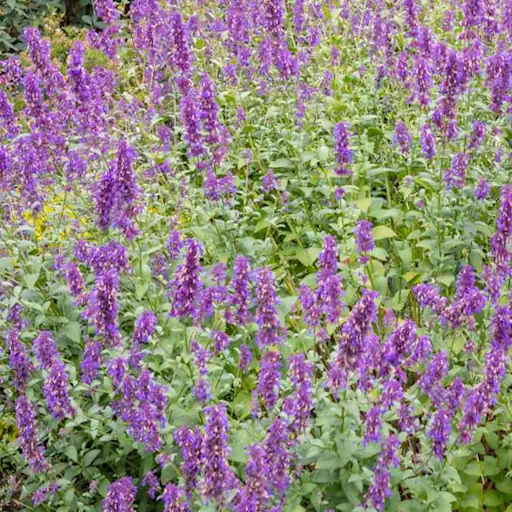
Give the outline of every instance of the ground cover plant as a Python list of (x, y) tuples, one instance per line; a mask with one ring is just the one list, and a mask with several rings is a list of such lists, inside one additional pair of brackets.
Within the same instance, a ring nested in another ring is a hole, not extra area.
[(512, 3), (508, 0), (357, 0), (314, 2), (308, 0), (132, 1), (129, 8), (112, 0), (97, 0), (93, 7), (102, 27), (69, 38), (56, 31), (23, 30), (27, 51), (0, 62), (0, 510), (108, 511), (431, 511), (512, 510), (512, 451), (509, 349), (512, 342), (511, 290), (512, 172)]

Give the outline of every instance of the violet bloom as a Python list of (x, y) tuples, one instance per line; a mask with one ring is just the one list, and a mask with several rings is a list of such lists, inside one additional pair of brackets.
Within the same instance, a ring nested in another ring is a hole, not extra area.
[(297, 434), (304, 431), (310, 418), (314, 405), (312, 398), (312, 389), (313, 369), (311, 363), (306, 362), (304, 354), (296, 354), (289, 357), (289, 373), (294, 392), (287, 400), (283, 408), (287, 414), (293, 418), (290, 424), (290, 428), (293, 433)]
[(396, 126), (395, 131), (393, 138), (393, 142), (400, 147), (400, 150), (403, 156), (409, 153), (412, 140), (412, 137), (408, 130), (406, 125), (401, 121), (399, 121)]
[(187, 242), (188, 249), (183, 263), (179, 265), (172, 279), (169, 284), (169, 295), (171, 302), (170, 316), (177, 317), (194, 316), (197, 311), (197, 297), (202, 287), (200, 276), (200, 259), (202, 252), (202, 248), (199, 242), (189, 238)]
[(251, 270), (249, 258), (239, 255), (235, 257), (233, 274), (230, 286), (232, 292), (231, 305), (234, 310), (228, 312), (227, 317), (229, 322), (241, 325), (245, 324), (250, 320), (251, 316), (249, 309), (251, 294), (249, 286)]
[(81, 372), (81, 381), (89, 386), (98, 375), (102, 360), (101, 356), (102, 350), (101, 342), (89, 341), (86, 345), (84, 351), (83, 358), (80, 364)]
[(270, 491), (270, 487), (268, 479), (269, 469), (264, 448), (258, 445), (253, 445), (248, 448), (249, 456), (245, 471), (246, 475), (246, 480), (245, 484), (238, 493), (236, 501), (235, 512), (244, 512), (260, 510), (268, 510), (266, 508), (271, 496)]
[(32, 502), (36, 507), (43, 503), (47, 502), (58, 490), (59, 486), (56, 482), (53, 482), (48, 485), (40, 488), (32, 494)]
[(345, 385), (349, 371), (364, 370), (364, 366), (363, 362), (366, 349), (369, 351), (371, 346), (368, 341), (372, 325), (377, 320), (377, 307), (375, 302), (379, 295), (377, 292), (363, 288), (363, 293), (362, 297), (352, 309), (347, 319), (343, 325), (335, 360), (330, 366), (328, 378), (328, 385), (335, 398), (339, 388)]
[(428, 60), (419, 54), (414, 60), (413, 74), (414, 78), (413, 86), (414, 88), (414, 96), (421, 106), (427, 106), (430, 102), (430, 92), (432, 81), (431, 76), (432, 72), (430, 64)]
[(42, 331), (38, 337), (33, 341), (33, 351), (39, 363), (39, 367), (42, 369), (49, 369), (54, 359), (61, 359), (55, 342), (48, 331)]
[(163, 495), (162, 496), (162, 501), (164, 505), (164, 512), (190, 512), (190, 508), (185, 496), (182, 490), (178, 487), (171, 483), (170, 483), (165, 486)]
[(181, 449), (182, 459), (181, 470), (184, 478), (187, 495), (191, 496), (192, 491), (196, 490), (198, 483), (198, 478), (204, 461), (203, 452), (203, 444), (204, 440), (201, 431), (196, 427), (195, 431), (185, 427), (181, 427), (175, 432), (174, 437), (176, 442)]
[(37, 415), (36, 410), (24, 394), (20, 394), (16, 400), (16, 422), (18, 430), (18, 440), (22, 453), (23, 457), (27, 462), (31, 470), (36, 473), (46, 472), (50, 466), (44, 456), (45, 447), (39, 444), (39, 438), (38, 427), (36, 419)]
[(169, 259), (174, 260), (178, 258), (182, 249), (185, 245), (180, 232), (176, 230), (172, 230), (169, 235), (166, 241), (165, 246), (168, 251)]
[(197, 157), (205, 154), (206, 151), (203, 143), (203, 139), (201, 134), (200, 119), (200, 112), (195, 94), (193, 90), (190, 90), (187, 95), (182, 98), (180, 105), (180, 117), (184, 130), (184, 139), (189, 145), (189, 153), (191, 157)]
[(133, 233), (132, 219), (137, 213), (136, 203), (140, 195), (140, 190), (136, 182), (136, 175), (132, 167), (137, 157), (137, 153), (128, 144), (125, 140), (121, 140), (118, 145), (116, 157), (110, 162), (107, 170), (96, 185), (95, 196), (95, 207), (99, 229), (105, 230), (112, 225), (122, 229), (130, 238)]
[(20, 341), (18, 334), (15, 330), (12, 330), (7, 333), (6, 339), (9, 352), (9, 367), (14, 371), (13, 380), (14, 385), (19, 392), (23, 391), (26, 387), (35, 368), (30, 359), (28, 353), (26, 346)]
[(263, 447), (265, 451), (267, 464), (269, 469), (268, 474), (268, 479), (271, 486), (278, 496), (283, 501), (288, 488), (291, 482), (290, 474), (291, 460), (291, 456), (289, 452), (289, 432), (286, 422), (280, 418), (276, 418), (269, 428)]
[(365, 263), (369, 261), (367, 253), (372, 251), (375, 247), (372, 229), (373, 227), (372, 223), (366, 220), (359, 221), (354, 229), (354, 233), (356, 237), (357, 252), (361, 255), (359, 259), (361, 263)]
[(134, 344), (147, 343), (152, 335), (156, 327), (158, 320), (156, 316), (153, 312), (149, 311), (144, 311), (137, 319), (136, 321), (132, 339)]
[(341, 122), (336, 124), (333, 131), (335, 142), (335, 148), (337, 155), (337, 159), (338, 167), (335, 172), (339, 175), (344, 175), (351, 174), (351, 172), (347, 166), (353, 161), (353, 154), (350, 148), (350, 135), (348, 123)]
[(81, 305), (83, 298), (83, 293), (85, 285), (83, 278), (79, 269), (75, 263), (69, 262), (65, 267), (65, 275), (68, 286), (70, 292), (73, 296), (78, 298), (78, 304)]
[(399, 461), (396, 453), (400, 446), (400, 442), (394, 435), (390, 435), (383, 444), (383, 449), (377, 460), (375, 467), (373, 468), (374, 474), (374, 479), (365, 496), (365, 504), (372, 506), (379, 511), (384, 511), (385, 499), (391, 496), (390, 485), (390, 477), (389, 466), (398, 466)]
[(462, 153), (458, 153), (452, 160), (452, 165), (450, 169), (446, 170), (444, 178), (447, 190), (454, 188), (460, 189), (465, 185), (466, 173), (467, 168), (469, 164), (469, 155)]
[(267, 172), (267, 173), (262, 179), (262, 187), (265, 193), (266, 192), (271, 192), (271, 191), (276, 189), (277, 185), (277, 183), (276, 178), (274, 174), (271, 170)]
[(56, 419), (63, 419), (67, 417), (74, 417), (75, 411), (71, 404), (68, 390), (69, 384), (69, 380), (67, 372), (63, 362), (59, 359), (54, 359), (51, 365), (48, 369), (48, 373), (43, 386), (43, 393), (48, 407), (52, 415)]
[(430, 396), (434, 392), (437, 387), (447, 375), (449, 370), (449, 366), (446, 351), (441, 351), (434, 355), (431, 361), (426, 368), (424, 373), (418, 382), (419, 387)]
[(497, 222), (497, 226), (495, 234), (491, 237), (491, 247), (495, 262), (499, 270), (507, 274), (510, 272), (508, 265), (511, 259), (511, 255), (508, 249), (508, 245), (512, 231), (512, 185), (505, 185), (501, 187), (500, 196), (501, 202)]
[(215, 87), (207, 73), (203, 73), (201, 80), (201, 87), (199, 103), (199, 116), (202, 122), (205, 134), (205, 141), (210, 144), (217, 144), (220, 140), (220, 134), (219, 136), (220, 124), (218, 118), (218, 114), (220, 109), (216, 100), (216, 92)]
[(447, 444), (451, 430), (451, 421), (450, 416), (444, 409), (440, 409), (435, 416), (429, 429), (426, 435), (432, 440), (432, 448), (434, 455), (441, 460), (444, 458)]
[(250, 349), (247, 345), (243, 344), (240, 347), (240, 353), (239, 368), (240, 368), (242, 372), (246, 372), (248, 368), (252, 363), (253, 357), (252, 353)]
[(490, 187), (488, 183), (485, 179), (486, 178), (481, 178), (478, 184), (475, 188), (475, 196), (478, 200), (482, 200), (488, 197), (490, 191)]
[(148, 495), (152, 500), (156, 499), (156, 494), (160, 489), (161, 487), (159, 479), (153, 470), (148, 471), (142, 480), (141, 485), (148, 487)]
[(478, 149), (485, 140), (486, 134), (486, 124), (481, 121), (474, 121), (472, 127), (473, 129), (470, 140), (468, 145), (468, 149), (474, 149), (474, 150)]
[(424, 124), (421, 129), (421, 142), (423, 154), (428, 160), (432, 160), (435, 157), (436, 153), (435, 138), (429, 125), (428, 124)]
[(134, 504), (137, 492), (137, 487), (134, 485), (131, 477), (123, 477), (118, 480), (110, 484), (107, 488), (107, 495), (103, 502), (103, 512), (134, 512), (133, 504)]
[(224, 404), (220, 404), (207, 408), (205, 411), (206, 418), (205, 433), (203, 447), (203, 455), (204, 461), (202, 469), (204, 478), (202, 491), (206, 499), (213, 499), (221, 508), (224, 504), (226, 499), (226, 493), (231, 490), (236, 486), (236, 478), (233, 472), (229, 466), (228, 457), (229, 453), (228, 440), (228, 420), (226, 414), (226, 408)]
[(276, 287), (274, 277), (271, 270), (267, 267), (262, 267), (256, 271), (255, 283), (256, 295), (256, 308), (255, 321), (259, 328), (256, 337), (256, 342), (260, 348), (280, 343), (282, 339), (281, 327), (276, 307), (279, 301), (276, 291)]
[(413, 293), (418, 303), (422, 307), (430, 307), (437, 314), (441, 314), (447, 305), (447, 299), (440, 297), (438, 288), (433, 285), (425, 283), (421, 283), (413, 287)]
[(212, 331), (211, 336), (215, 353), (218, 354), (222, 352), (228, 348), (230, 343), (230, 339), (226, 333), (222, 331)]
[(121, 342), (117, 322), (118, 307), (117, 297), (119, 282), (119, 276), (116, 270), (112, 269), (102, 273), (98, 276), (94, 287), (89, 296), (87, 308), (83, 315), (95, 329), (96, 335), (102, 338), (106, 346), (117, 346)]
[(253, 393), (253, 414), (256, 415), (260, 407), (260, 399), (266, 409), (270, 410), (276, 405), (280, 388), (280, 378), (281, 356), (279, 352), (275, 351), (269, 351), (264, 354), (260, 361), (261, 370), (258, 379), (258, 383)]
[(114, 0), (94, 0), (95, 11), (98, 17), (103, 21), (108, 24), (115, 22), (119, 17), (120, 14), (116, 7)]

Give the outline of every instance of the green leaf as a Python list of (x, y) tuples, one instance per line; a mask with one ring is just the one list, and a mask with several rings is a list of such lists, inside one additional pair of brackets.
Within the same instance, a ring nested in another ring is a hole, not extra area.
[(63, 327), (61, 332), (70, 339), (77, 344), (81, 342), (81, 327), (80, 323), (76, 322), (70, 322)]
[(295, 164), (290, 159), (284, 158), (282, 158), (270, 163), (270, 167), (275, 169), (280, 168), (284, 168), (291, 169), (295, 168)]
[(482, 475), (481, 467), (479, 462), (473, 462), (469, 464), (468, 464), (463, 470), (465, 474), (472, 476), (476, 476), (481, 477)]
[(499, 467), (498, 463), (495, 457), (487, 456), (484, 457), (483, 466), (483, 476), (493, 476), (499, 474), (501, 471)]
[(312, 266), (316, 261), (319, 255), (322, 251), (322, 248), (315, 247), (311, 247), (307, 249), (301, 248), (297, 250), (296, 258), (306, 267)]
[(23, 274), (22, 278), (26, 285), (28, 289), (33, 289), (39, 277), (39, 272), (32, 274)]
[(497, 507), (503, 504), (504, 500), (504, 499), (503, 495), (499, 492), (494, 490), (485, 490), (484, 493), (483, 504), (489, 506), (493, 507)]
[(84, 467), (87, 467), (91, 465), (93, 461), (94, 461), (101, 451), (102, 450), (97, 449), (93, 449), (85, 454), (83, 458), (83, 463)]
[(379, 240), (396, 237), (397, 235), (392, 229), (384, 225), (380, 225), (373, 228), (373, 236), (375, 240)]
[(68, 445), (65, 450), (66, 455), (73, 461), (76, 462), (78, 461), (78, 453), (77, 448), (73, 445)]

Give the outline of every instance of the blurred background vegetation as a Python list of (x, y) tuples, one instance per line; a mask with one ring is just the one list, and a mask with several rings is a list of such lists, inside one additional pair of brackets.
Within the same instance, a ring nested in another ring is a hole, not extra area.
[[(24, 48), (24, 44), (20, 36), (23, 29), (27, 26), (37, 26), (45, 31), (48, 25), (54, 27), (58, 25), (66, 31), (68, 27), (75, 26), (93, 28), (101, 28), (102, 24), (95, 16), (91, 0), (0, 0), (0, 59), (8, 54), (18, 52)], [(127, 6), (130, 1), (118, 2)]]

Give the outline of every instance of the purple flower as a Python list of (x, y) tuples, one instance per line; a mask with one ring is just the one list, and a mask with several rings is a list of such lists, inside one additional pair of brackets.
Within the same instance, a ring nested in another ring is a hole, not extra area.
[(132, 167), (137, 157), (135, 150), (129, 146), (125, 140), (121, 140), (118, 145), (116, 158), (110, 162), (108, 169), (97, 184), (95, 194), (96, 212), (100, 229), (105, 230), (112, 225), (122, 229), (130, 238), (134, 232), (132, 221), (138, 210), (136, 203), (140, 194), (136, 181), (136, 176)]
[(372, 229), (373, 227), (372, 223), (366, 220), (359, 221), (354, 229), (354, 233), (356, 236), (356, 240), (357, 252), (361, 254), (360, 261), (365, 264), (368, 260), (367, 253), (372, 251), (375, 247)]
[(507, 274), (510, 272), (508, 266), (511, 256), (508, 250), (508, 245), (512, 231), (512, 185), (503, 185), (500, 191), (501, 202), (497, 222), (497, 228), (495, 233), (491, 239), (491, 247), (495, 262), (499, 270)]
[(69, 378), (64, 364), (60, 358), (53, 360), (48, 369), (48, 374), (44, 382), (43, 389), (43, 393), (48, 407), (54, 418), (59, 419), (63, 419), (66, 417), (74, 417), (75, 411), (71, 404), (68, 391), (69, 383)]
[(78, 267), (74, 263), (70, 262), (65, 266), (65, 275), (69, 290), (71, 294), (79, 299), (77, 303), (82, 304), (82, 296), (84, 288), (84, 281), (80, 271)]
[(185, 97), (181, 100), (180, 109), (181, 122), (184, 129), (184, 139), (189, 145), (189, 152), (191, 157), (197, 157), (203, 155), (206, 151), (204, 147), (200, 124), (200, 112), (195, 93), (192, 88)]
[(444, 409), (440, 409), (435, 416), (429, 429), (427, 432), (428, 437), (431, 439), (433, 452), (441, 461), (444, 458), (446, 447), (451, 430), (451, 421), (450, 416)]
[(258, 445), (253, 445), (248, 448), (249, 456), (245, 471), (246, 475), (246, 480), (245, 484), (240, 490), (237, 496), (237, 503), (235, 507), (235, 512), (245, 512), (261, 510), (268, 510), (266, 508), (271, 496), (270, 491), (270, 485), (268, 478), (270, 472), (264, 448)]
[(287, 414), (293, 418), (290, 424), (291, 431), (297, 434), (305, 430), (312, 411), (315, 407), (312, 398), (312, 387), (313, 369), (311, 363), (306, 362), (305, 354), (296, 354), (289, 357), (289, 373), (294, 392), (287, 400), (284, 408)]
[(213, 340), (214, 352), (218, 354), (228, 348), (230, 343), (230, 339), (226, 333), (222, 331), (213, 331), (211, 334), (212, 342)]
[(94, 0), (95, 11), (98, 17), (103, 21), (108, 24), (115, 22), (119, 17), (120, 14), (116, 7), (114, 0)]
[(170, 483), (165, 486), (163, 495), (162, 496), (162, 500), (164, 504), (164, 512), (190, 512), (190, 508), (182, 490), (176, 486)]
[(231, 304), (235, 311), (229, 312), (228, 319), (230, 323), (234, 323), (242, 325), (248, 322), (251, 317), (249, 306), (251, 298), (250, 287), (249, 289), (251, 272), (250, 259), (241, 255), (235, 257), (233, 274), (230, 286), (232, 291)]
[(14, 371), (13, 381), (14, 385), (20, 392), (24, 390), (35, 368), (30, 360), (26, 346), (20, 341), (18, 334), (15, 330), (9, 330), (6, 339), (9, 352), (9, 367)]
[(490, 191), (490, 187), (488, 183), (485, 178), (481, 178), (478, 184), (475, 188), (475, 197), (480, 200), (482, 200), (488, 197)]
[(29, 465), (31, 470), (36, 473), (46, 472), (50, 466), (44, 456), (45, 447), (39, 444), (39, 439), (38, 426), (36, 420), (37, 415), (35, 409), (24, 394), (20, 394), (16, 400), (16, 421), (18, 429), (18, 441), (24, 458)]
[(481, 121), (474, 121), (472, 125), (473, 129), (470, 140), (468, 145), (468, 149), (478, 149), (483, 142), (485, 141), (485, 137), (486, 127), (485, 123)]
[(366, 416), (365, 423), (365, 427), (364, 444), (368, 444), (370, 442), (379, 442), (381, 437), (382, 421), (382, 417), (383, 411), (382, 407), (378, 405), (374, 405), (368, 412)]
[(101, 366), (102, 360), (101, 356), (102, 350), (101, 342), (96, 342), (90, 341), (86, 344), (82, 361), (80, 365), (83, 383), (90, 385), (94, 379), (98, 376), (99, 370)]
[(423, 154), (428, 160), (432, 160), (435, 157), (436, 153), (435, 138), (429, 125), (428, 124), (424, 124), (421, 129), (421, 142)]
[(144, 311), (137, 319), (136, 321), (132, 339), (134, 344), (143, 343), (147, 343), (152, 335), (156, 327), (158, 320), (156, 316), (153, 312), (149, 311)]
[(199, 103), (199, 116), (203, 125), (205, 136), (205, 141), (210, 144), (217, 144), (220, 140), (220, 136), (219, 132), (220, 128), (220, 124), (218, 119), (219, 107), (216, 100), (216, 94), (215, 87), (207, 73), (203, 73), (201, 79), (201, 87)]
[(261, 357), (260, 364), (261, 368), (256, 388), (253, 393), (253, 415), (259, 411), (259, 403), (260, 399), (266, 409), (270, 411), (277, 403), (280, 386), (280, 378), (281, 356), (279, 352), (275, 351), (268, 351)]
[(277, 185), (277, 183), (276, 178), (274, 174), (271, 170), (267, 172), (267, 173), (262, 179), (262, 187), (264, 191), (265, 192), (269, 192), (276, 189)]
[(165, 246), (168, 251), (170, 260), (176, 260), (179, 256), (184, 244), (181, 233), (176, 230), (172, 230), (169, 234)]
[(440, 315), (447, 305), (447, 301), (445, 298), (441, 298), (439, 294), (439, 290), (434, 286), (430, 284), (422, 283), (413, 287), (413, 293), (418, 303), (422, 307), (430, 307), (436, 313)]
[(432, 82), (431, 76), (432, 72), (431, 66), (428, 59), (421, 55), (415, 56), (413, 71), (414, 80), (413, 84), (414, 90), (414, 98), (423, 106), (429, 105), (430, 101), (430, 90)]
[(469, 155), (462, 153), (458, 153), (452, 160), (452, 164), (451, 168), (446, 170), (444, 178), (446, 184), (446, 188), (449, 190), (453, 188), (461, 188), (465, 185), (466, 172), (470, 159)]
[(350, 148), (350, 135), (348, 123), (341, 122), (335, 125), (333, 133), (335, 141), (335, 148), (337, 156), (338, 167), (335, 172), (339, 175), (352, 174), (347, 165), (353, 161), (353, 154)]
[(119, 283), (119, 276), (116, 270), (112, 269), (102, 273), (98, 276), (94, 287), (89, 296), (87, 308), (83, 315), (87, 319), (94, 328), (97, 336), (101, 336), (106, 346), (117, 346), (121, 342), (117, 322), (117, 316), (119, 307), (117, 301), (117, 295)]
[(243, 372), (247, 371), (248, 368), (252, 362), (253, 358), (252, 353), (250, 349), (247, 345), (243, 344), (240, 347), (240, 356), (239, 367)]
[(256, 295), (256, 308), (255, 321), (259, 328), (256, 337), (256, 342), (260, 348), (280, 343), (282, 339), (281, 327), (276, 307), (279, 301), (276, 291), (275, 281), (271, 270), (267, 267), (262, 267), (256, 271), (255, 283)]
[(209, 381), (205, 378), (199, 378), (196, 382), (192, 391), (193, 396), (201, 403), (205, 403), (212, 398), (211, 390)]
[(419, 387), (431, 397), (433, 393), (437, 388), (437, 385), (441, 383), (442, 379), (448, 374), (449, 366), (446, 351), (441, 351), (434, 355), (431, 361), (426, 368), (425, 372), (418, 382)]
[(204, 477), (202, 490), (205, 498), (214, 500), (221, 508), (225, 502), (226, 497), (226, 493), (234, 488), (236, 484), (235, 475), (229, 466), (228, 459), (229, 450), (228, 445), (228, 420), (226, 414), (226, 408), (224, 404), (220, 404), (207, 408), (205, 411), (206, 418), (205, 433), (203, 447), (203, 456), (204, 462), (202, 468)]
[(185, 481), (185, 485), (188, 495), (191, 495), (192, 491), (196, 489), (199, 475), (203, 464), (203, 435), (199, 429), (192, 430), (186, 427), (182, 427), (175, 432), (174, 437), (178, 445), (181, 449), (183, 461), (181, 468)]
[(57, 492), (59, 486), (56, 482), (52, 482), (50, 485), (44, 486), (40, 488), (32, 494), (32, 502), (36, 507), (43, 503), (47, 502), (51, 497), (53, 495)]
[(176, 317), (193, 316), (197, 313), (197, 297), (202, 287), (200, 276), (200, 259), (202, 252), (202, 246), (196, 241), (190, 238), (187, 242), (188, 249), (183, 263), (179, 265), (169, 285), (169, 295), (171, 302), (170, 316)]
[(291, 457), (288, 450), (289, 440), (289, 432), (286, 423), (281, 418), (276, 418), (269, 428), (268, 433), (263, 445), (265, 451), (267, 464), (269, 471), (268, 476), (269, 482), (273, 490), (277, 491), (278, 496), (283, 500), (290, 483), (290, 475)]
[(384, 509), (385, 499), (391, 496), (390, 485), (390, 477), (389, 466), (397, 466), (399, 462), (396, 453), (400, 446), (400, 442), (394, 435), (390, 435), (383, 443), (383, 447), (376, 464), (373, 469), (374, 473), (374, 479), (365, 497), (365, 504), (372, 506), (381, 512)]
[(149, 487), (148, 492), (149, 497), (154, 500), (156, 498), (156, 494), (161, 488), (160, 482), (158, 478), (153, 470), (148, 471), (141, 482), (142, 486), (146, 486)]
[(110, 484), (107, 488), (107, 495), (103, 502), (103, 512), (134, 512), (133, 504), (134, 504), (137, 492), (137, 487), (133, 485), (132, 477), (123, 477), (118, 480)]
[(60, 355), (57, 349), (56, 343), (51, 336), (49, 332), (43, 330), (38, 337), (34, 340), (33, 345), (33, 350), (39, 363), (40, 369), (49, 369), (54, 359), (60, 359)]
[(401, 121), (399, 121), (396, 126), (395, 131), (393, 138), (393, 142), (400, 147), (401, 152), (404, 156), (409, 153), (412, 140), (412, 137), (408, 130), (406, 125)]

